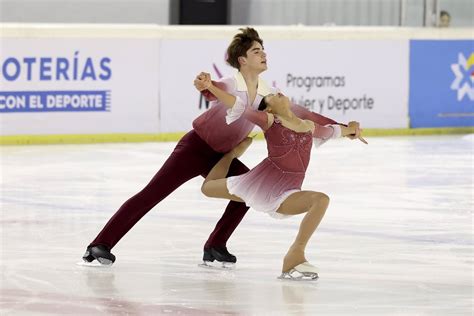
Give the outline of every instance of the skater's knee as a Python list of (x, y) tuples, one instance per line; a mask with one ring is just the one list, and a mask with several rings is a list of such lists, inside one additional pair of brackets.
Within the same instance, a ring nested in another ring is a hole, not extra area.
[(324, 193), (320, 192), (314, 192), (314, 194), (312, 196), (312, 204), (315, 205), (320, 205), (326, 207), (329, 205), (330, 201), (330, 200), (329, 196)]
[(209, 183), (210, 181), (206, 182), (204, 182), (201, 187), (201, 191), (205, 196), (210, 197), (210, 193), (209, 186), (210, 188)]
[(210, 180), (205, 182), (204, 182), (202, 186), (201, 187), (201, 191), (205, 196), (210, 197), (219, 197), (219, 185), (218, 181), (214, 180)]

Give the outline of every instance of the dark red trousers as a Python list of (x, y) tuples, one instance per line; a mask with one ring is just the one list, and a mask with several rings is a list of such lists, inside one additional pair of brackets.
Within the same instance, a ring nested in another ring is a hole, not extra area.
[[(104, 245), (112, 249), (118, 242), (145, 214), (166, 197), (184, 183), (193, 178), (200, 175), (205, 177), (216, 163), (220, 160), (223, 154), (215, 151), (192, 130), (181, 139), (168, 159), (144, 189), (126, 201), (113, 216), (90, 245)], [(205, 247), (216, 246), (225, 246), (227, 241), (246, 213), (249, 208), (243, 203), (230, 201), (224, 213), (206, 242)], [(227, 176), (241, 175), (249, 170), (243, 163), (234, 158)]]

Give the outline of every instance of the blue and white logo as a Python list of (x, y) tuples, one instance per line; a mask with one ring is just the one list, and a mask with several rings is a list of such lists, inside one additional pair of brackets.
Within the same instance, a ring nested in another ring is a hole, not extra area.
[(410, 87), (409, 104), (410, 126), (415, 128), (424, 127), (430, 128), (435, 127), (467, 127), (474, 126), (474, 54), (473, 50), (474, 40), (410, 40)]
[(473, 52), (467, 60), (462, 53), (459, 53), (458, 58), (458, 62), (454, 64), (451, 64), (451, 68), (455, 76), (455, 80), (452, 82), (451, 87), (452, 90), (457, 90), (457, 100), (460, 101), (466, 96), (472, 101), (474, 101), (474, 54)]

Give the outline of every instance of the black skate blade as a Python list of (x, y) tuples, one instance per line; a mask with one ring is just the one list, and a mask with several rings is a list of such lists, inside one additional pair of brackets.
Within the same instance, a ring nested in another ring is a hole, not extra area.
[(216, 262), (207, 261), (203, 261), (203, 263), (197, 265), (200, 267), (209, 269), (222, 270), (234, 270), (235, 268), (235, 263), (227, 262), (222, 262), (214, 261)]

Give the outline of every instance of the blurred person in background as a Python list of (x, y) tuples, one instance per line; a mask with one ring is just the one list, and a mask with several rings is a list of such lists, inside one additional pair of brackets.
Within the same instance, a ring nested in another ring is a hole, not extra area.
[(450, 22), (451, 18), (450, 14), (447, 11), (443, 10), (440, 12), (439, 23), (439, 27), (444, 28), (446, 28), (450, 26)]

